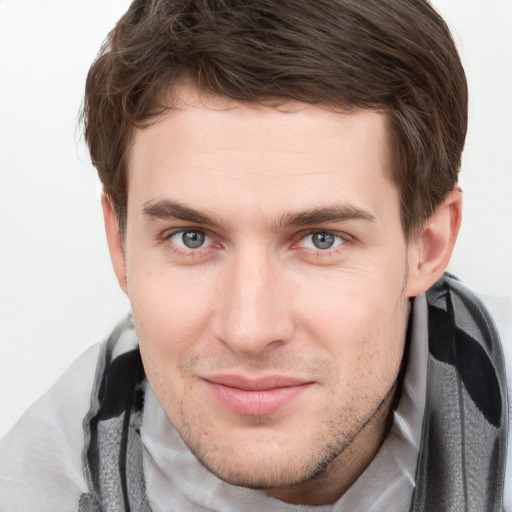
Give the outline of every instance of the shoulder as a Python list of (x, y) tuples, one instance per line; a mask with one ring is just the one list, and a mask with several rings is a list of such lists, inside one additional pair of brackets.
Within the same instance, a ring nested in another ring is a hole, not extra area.
[[(510, 350), (512, 342), (512, 297), (501, 297), (495, 296), (481, 295), (479, 296), (486, 306), (494, 320), (502, 341), (504, 352), (507, 348), (507, 344)], [(505, 357), (508, 355), (505, 352)]]
[(82, 421), (90, 407), (91, 393), (94, 381), (101, 344), (96, 344), (83, 353), (58, 380), (51, 389), (29, 408), (12, 429), (0, 442), (0, 510), (33, 511), (35, 502), (39, 512), (66, 510), (75, 510), (81, 493), (87, 490), (82, 471), (82, 451), (84, 443)]
[(507, 380), (509, 407), (509, 425), (508, 448), (507, 461), (505, 477), (504, 506), (504, 510), (512, 512), (512, 297), (498, 297), (481, 295), (480, 297), (489, 311), (495, 323), (497, 329), (499, 333), (504, 356)]

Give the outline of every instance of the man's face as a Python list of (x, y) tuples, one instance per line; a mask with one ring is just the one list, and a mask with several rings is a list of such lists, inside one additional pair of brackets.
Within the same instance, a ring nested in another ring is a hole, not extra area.
[(366, 110), (343, 114), (291, 101), (278, 108), (244, 105), (225, 98), (200, 95), (193, 85), (181, 85), (173, 92), (182, 100), (180, 107), (147, 128), (137, 131), (130, 151), (127, 226), (125, 245), (127, 292), (130, 298), (146, 374), (159, 402), (191, 450), (217, 476), (238, 485), (279, 489), (310, 479), (331, 461), (331, 467), (368, 427), (384, 431), (384, 421), (372, 422), (381, 410), (389, 411), (389, 400), (402, 359), (407, 318), (407, 246), (401, 226), (398, 188), (391, 178), (389, 146), (385, 116)]

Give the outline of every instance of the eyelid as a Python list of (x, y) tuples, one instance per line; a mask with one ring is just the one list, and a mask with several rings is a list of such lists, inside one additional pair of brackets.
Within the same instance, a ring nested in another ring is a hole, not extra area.
[(195, 226), (177, 226), (172, 228), (168, 228), (162, 231), (162, 232), (158, 237), (163, 240), (168, 239), (178, 233), (182, 232), (191, 231), (195, 231), (203, 233), (207, 236), (209, 236), (208, 230)]
[[(207, 234), (202, 232), (198, 230), (184, 230), (173, 233), (169, 238), (173, 244), (177, 245), (180, 249), (185, 250), (190, 250), (196, 252), (199, 250), (208, 248), (211, 242), (211, 238)], [(201, 245), (197, 247), (187, 247), (184, 239), (186, 233), (193, 233), (202, 235), (202, 240), (200, 240)]]
[[(344, 232), (330, 229), (320, 228), (312, 228), (301, 232), (296, 235), (291, 249), (300, 250), (304, 254), (314, 256), (319, 258), (326, 257), (331, 257), (339, 255), (348, 249), (348, 247), (356, 241), (354, 237)], [(309, 247), (305, 247), (300, 245), (303, 240), (315, 233), (325, 233), (330, 234), (340, 239), (342, 242), (334, 247), (324, 249)]]
[[(172, 244), (173, 248), (178, 251), (193, 253), (196, 253), (210, 249), (215, 243), (214, 238), (208, 230), (194, 226), (181, 226), (165, 230), (158, 238), (160, 243), (167, 243)], [(206, 244), (195, 249), (179, 245), (170, 239), (174, 236), (189, 231), (195, 231), (204, 234), (205, 238)]]
[[(159, 243), (167, 243), (172, 245), (173, 250), (179, 253), (186, 254), (186, 253), (199, 255), (201, 252), (206, 253), (216, 248), (221, 248), (224, 244), (218, 241), (218, 237), (208, 229), (195, 226), (177, 226), (173, 228), (169, 228), (161, 233), (158, 237)], [(357, 239), (345, 232), (333, 229), (319, 228), (310, 228), (295, 234), (292, 241), (291, 249), (302, 249), (321, 256), (327, 256), (341, 251), (345, 249), (347, 244), (356, 243)], [(302, 247), (298, 244), (307, 237), (317, 233), (328, 233), (339, 239), (343, 242), (334, 247), (325, 249)], [(195, 231), (203, 233), (208, 243), (195, 249), (181, 246), (172, 241), (171, 238), (177, 234), (186, 232), (187, 231)]]
[(330, 234), (334, 236), (339, 238), (345, 242), (351, 242), (355, 241), (355, 238), (347, 233), (342, 231), (338, 231), (334, 229), (318, 228), (313, 228), (302, 231), (295, 236), (297, 242), (313, 234), (317, 233), (321, 233)]

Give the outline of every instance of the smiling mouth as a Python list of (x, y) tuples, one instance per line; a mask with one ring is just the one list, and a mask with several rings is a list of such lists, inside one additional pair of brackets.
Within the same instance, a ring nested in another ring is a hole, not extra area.
[(293, 402), (308, 389), (313, 386), (313, 382), (282, 376), (272, 376), (256, 379), (248, 379), (244, 377), (235, 375), (218, 375), (202, 379), (210, 393), (224, 408), (238, 415), (257, 416), (267, 416), (278, 412)]

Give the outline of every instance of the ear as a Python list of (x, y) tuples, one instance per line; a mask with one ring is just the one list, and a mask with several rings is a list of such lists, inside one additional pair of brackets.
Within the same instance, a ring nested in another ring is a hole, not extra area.
[(106, 235), (111, 259), (117, 279), (122, 290), (127, 294), (126, 264), (125, 257), (121, 235), (116, 214), (109, 200), (106, 195), (102, 193), (101, 199)]
[(408, 253), (409, 275), (407, 287), (407, 297), (413, 297), (419, 295), (427, 291), (442, 275), (445, 271), (450, 259), (460, 227), (462, 214), (462, 192), (458, 188), (450, 193), (436, 211), (425, 223), (418, 238), (410, 243)]

